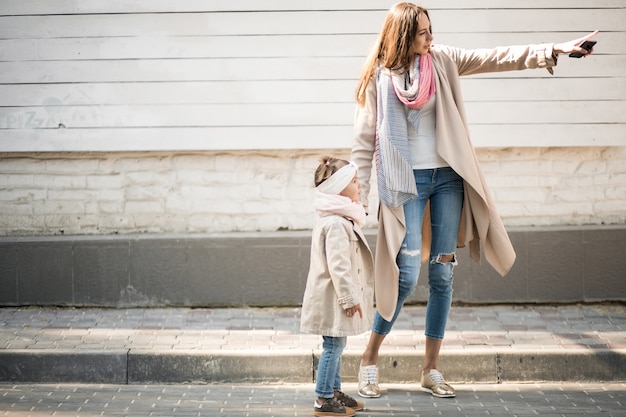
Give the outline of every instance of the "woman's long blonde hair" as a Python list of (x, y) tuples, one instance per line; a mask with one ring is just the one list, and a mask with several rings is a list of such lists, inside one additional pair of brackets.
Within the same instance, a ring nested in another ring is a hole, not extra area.
[(413, 44), (418, 30), (418, 20), (420, 13), (424, 13), (429, 18), (427, 10), (414, 4), (406, 2), (394, 4), (389, 10), (378, 38), (367, 58), (356, 91), (356, 100), (359, 105), (363, 105), (365, 101), (366, 91), (369, 81), (374, 75), (378, 64), (392, 70), (408, 69), (414, 58)]

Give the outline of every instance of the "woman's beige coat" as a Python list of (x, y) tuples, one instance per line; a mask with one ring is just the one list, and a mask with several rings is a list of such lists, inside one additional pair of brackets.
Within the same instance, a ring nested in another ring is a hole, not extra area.
[[(360, 228), (351, 221), (339, 215), (320, 217), (314, 228), (312, 235), (310, 267), (302, 305), (301, 322), (301, 332), (338, 337), (360, 334), (370, 329), (373, 321), (374, 309), (374, 266), (372, 253)], [(362, 318), (357, 314), (349, 318), (344, 310), (360, 304), (363, 314)]]
[[(481, 170), (470, 138), (467, 120), (461, 92), (460, 76), (473, 74), (537, 68), (546, 68), (551, 72), (556, 63), (552, 44), (544, 44), (469, 50), (444, 46), (433, 46), (432, 51), (433, 64), (436, 75), (436, 144), (438, 153), (464, 180), (465, 197), (458, 246), (463, 247), (469, 243), (471, 259), (479, 263), (481, 245), (486, 259), (501, 276), (507, 274), (515, 260), (515, 253), (504, 226), (499, 216)], [(387, 320), (391, 320), (397, 305), (399, 271), (395, 261), (406, 231), (403, 207), (392, 208), (381, 204), (379, 210), (378, 233), (376, 251), (375, 285), (376, 303), (379, 313)], [(357, 163), (363, 204), (367, 204), (376, 138), (376, 84), (373, 78), (368, 86), (364, 106), (357, 106), (355, 117), (355, 134), (351, 159)], [(428, 259), (430, 243), (430, 221), (427, 211), (424, 222), (422, 261)]]

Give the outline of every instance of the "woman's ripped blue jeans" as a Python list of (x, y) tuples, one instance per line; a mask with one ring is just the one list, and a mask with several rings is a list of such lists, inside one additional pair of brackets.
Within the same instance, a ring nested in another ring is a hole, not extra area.
[(400, 271), (398, 298), (395, 314), (390, 322), (385, 320), (376, 312), (372, 331), (380, 335), (388, 335), (404, 303), (416, 287), (420, 268), (422, 247), (422, 223), (427, 203), (430, 199), (430, 210), (432, 229), (432, 239), (428, 269), (429, 296), (426, 312), (425, 335), (430, 338), (439, 340), (443, 339), (452, 297), (453, 268), (457, 264), (456, 249), (464, 196), (463, 180), (453, 169), (447, 167), (413, 171), (419, 196), (404, 205), (404, 211), (406, 227), (406, 234), (396, 261)]

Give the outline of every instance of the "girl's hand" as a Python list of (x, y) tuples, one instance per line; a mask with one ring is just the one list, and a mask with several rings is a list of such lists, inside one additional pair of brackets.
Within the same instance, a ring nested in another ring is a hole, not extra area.
[(583, 42), (590, 39), (600, 32), (597, 30), (589, 34), (580, 38), (567, 42), (556, 44), (554, 44), (554, 52), (558, 54), (564, 53), (567, 54), (574, 52), (580, 52), (585, 56), (590, 54), (593, 52), (593, 48), (588, 51), (580, 47)]
[(361, 319), (363, 317), (362, 310), (360, 304), (358, 304), (354, 306), (345, 310), (348, 317), (352, 317), (356, 314), (354, 313), (358, 313)]

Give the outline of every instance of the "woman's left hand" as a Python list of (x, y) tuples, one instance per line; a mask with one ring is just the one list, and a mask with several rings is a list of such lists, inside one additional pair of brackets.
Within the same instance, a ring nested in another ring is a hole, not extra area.
[(597, 30), (589, 34), (580, 38), (570, 41), (562, 43), (554, 44), (554, 52), (558, 54), (564, 53), (567, 54), (574, 52), (579, 52), (583, 54), (583, 56), (589, 55), (593, 52), (593, 48), (588, 51), (580, 47), (583, 42), (590, 39), (600, 32)]

